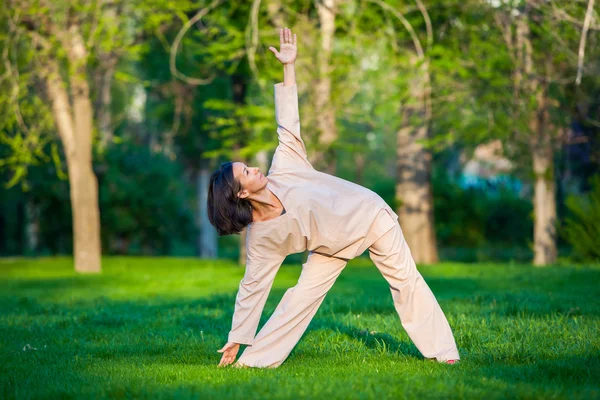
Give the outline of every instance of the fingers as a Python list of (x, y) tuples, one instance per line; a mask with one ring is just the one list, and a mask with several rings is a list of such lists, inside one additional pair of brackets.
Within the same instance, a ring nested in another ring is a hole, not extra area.
[(222, 367), (227, 365), (231, 362), (227, 361), (230, 359), (225, 354), (221, 359), (218, 365), (218, 367)]
[(220, 367), (228, 365), (234, 362), (235, 360), (236, 354), (227, 353), (223, 355), (218, 365), (218, 367)]
[(221, 359), (218, 365), (219, 367), (228, 365), (235, 361), (236, 356), (238, 351), (237, 344), (232, 342), (228, 342), (224, 347), (216, 351), (223, 354)]
[(218, 366), (221, 367), (223, 367), (229, 364), (230, 363), (229, 358), (224, 356), (221, 360)]
[(280, 44), (292, 44), (296, 45), (296, 34), (292, 34), (290, 29), (286, 27), (287, 28), (280, 29)]
[(273, 47), (269, 47), (269, 51), (270, 49), (274, 54), (277, 57), (279, 57), (279, 52)]
[(221, 359), (218, 365), (220, 367), (226, 365), (225, 363), (227, 358), (227, 356), (228, 355), (224, 354)]

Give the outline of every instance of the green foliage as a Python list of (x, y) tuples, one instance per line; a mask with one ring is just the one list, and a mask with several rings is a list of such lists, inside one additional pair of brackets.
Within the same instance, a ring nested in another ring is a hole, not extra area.
[[(275, 14), (266, 2), (260, 3), (256, 26), (252, 26), (252, 2), (224, 1), (188, 30), (177, 51), (177, 69), (189, 77), (214, 78), (209, 84), (194, 87), (173, 78), (169, 66), (170, 48), (180, 28), (210, 1), (181, 0), (88, 2), (59, 0), (45, 3), (11, 1), (9, 7), (0, 7), (0, 170), (4, 182), (32, 190), (18, 199), (21, 205), (31, 200), (41, 209), (41, 241), (49, 252), (68, 252), (71, 220), (66, 172), (52, 112), (43, 90), (42, 60), (23, 18), (65, 26), (68, 15), (77, 17), (88, 52), (87, 70), (96, 112), (103, 62), (109, 54), (119, 55), (112, 83), (111, 122), (116, 141), (147, 143), (139, 148), (130, 144), (96, 155), (95, 166), (99, 176), (104, 236), (106, 252), (143, 251), (165, 254), (174, 246), (166, 237), (179, 230), (171, 217), (178, 208), (187, 210), (188, 195), (180, 186), (171, 200), (162, 195), (156, 200), (166, 212), (150, 213), (152, 193), (160, 192), (157, 186), (184, 185), (181, 170), (191, 175), (200, 167), (239, 155), (249, 161), (260, 150), (272, 151), (276, 144), (272, 84), (282, 79), (281, 67), (266, 48), (278, 43), (277, 20), (298, 32), (299, 54), (297, 69), (303, 135), (310, 153), (318, 141), (313, 89), (319, 78), (320, 28), (315, 2), (306, 0), (283, 2)], [(416, 3), (391, 0), (384, 2), (405, 16), (423, 46), (431, 80), (432, 116), (429, 140), (424, 144), (434, 155), (457, 142), (472, 147), (496, 137), (503, 140), (508, 156), (517, 167), (516, 173), (525, 176), (523, 165), (530, 165), (527, 132), (535, 97), (525, 91), (515, 96), (513, 75), (518, 63), (510, 54), (500, 22), (511, 22), (514, 35), (517, 2), (495, 2), (454, 0), (426, 2), (434, 41), (428, 47), (426, 19)], [(338, 139), (333, 145), (337, 158), (337, 175), (373, 189), (396, 208), (393, 167), (396, 154), (396, 134), (402, 123), (402, 107), (411, 100), (406, 96), (416, 70), (409, 61), (415, 54), (413, 39), (399, 19), (376, 3), (353, 0), (338, 5), (331, 61), (331, 105), (335, 108)], [(593, 73), (598, 61), (598, 36), (588, 33), (583, 85), (573, 86), (580, 26), (551, 17), (554, 7), (583, 22), (586, 2), (560, 1), (541, 3), (531, 11), (534, 76), (543, 76), (547, 56), (556, 82), (548, 88), (553, 126), (566, 127), (575, 109), (594, 119), (599, 85)], [(439, 245), (483, 249), (490, 245), (526, 247), (531, 231), (530, 204), (506, 191), (493, 194), (481, 189), (466, 190), (437, 174), (433, 182)], [(48, 37), (53, 55), (59, 60), (63, 79), (70, 69), (65, 50), (56, 37)], [(177, 158), (174, 162), (150, 154), (145, 148), (165, 145), (167, 136)], [(142, 97), (140, 120), (129, 117), (130, 106)], [(34, 25), (37, 34), (46, 34), (44, 23)], [(142, 164), (153, 174), (153, 180), (144, 176)], [(417, 127), (422, 121), (420, 117), (410, 121)], [(182, 225), (192, 226), (188, 215)], [(134, 175), (126, 174), (128, 162)], [(235, 240), (223, 244), (235, 248)], [(143, 229), (150, 231), (146, 237), (140, 236)], [(188, 246), (195, 239), (187, 236)]]
[(562, 231), (563, 236), (572, 247), (579, 257), (585, 260), (600, 260), (600, 175), (596, 175), (590, 180), (591, 188), (590, 192), (584, 195), (569, 195), (565, 202), (570, 214), (565, 220)]
[[(190, 191), (193, 187), (184, 177), (180, 166), (164, 155), (152, 153), (145, 147), (125, 142), (118, 145), (109, 147), (101, 163), (96, 162), (96, 172), (99, 182), (99, 199), (103, 253), (108, 254), (141, 254), (158, 255), (179, 254), (177, 246), (183, 245), (193, 249), (196, 231), (193, 213), (194, 205)], [(31, 202), (39, 214), (39, 242), (36, 250), (37, 254), (66, 254), (72, 251), (72, 222), (68, 179), (59, 179), (51, 164), (30, 167), (26, 182), (29, 192), (17, 194), (17, 204)], [(6, 230), (24, 229), (6, 225)], [(22, 219), (12, 223), (25, 224)]]
[(26, 182), (29, 166), (42, 164), (50, 161), (51, 157), (43, 151), (47, 144), (56, 139), (53, 134), (54, 126), (48, 102), (37, 92), (33, 88), (40, 85), (37, 75), (39, 67), (33, 61), (33, 53), (29, 47), (30, 45), (22, 36), (16, 35), (9, 28), (12, 22), (9, 18), (15, 17), (5, 8), (0, 7), (0, 49), (2, 49), (2, 61), (0, 67), (0, 171), (6, 172), (6, 178), (0, 184), (9, 187)]
[(208, 158), (222, 156), (228, 158), (233, 157), (233, 148), (238, 144), (242, 143), (247, 144), (238, 152), (242, 158), (249, 159), (261, 150), (274, 150), (277, 145), (276, 125), (273, 110), (264, 106), (250, 105), (241, 105), (228, 100), (211, 99), (205, 102), (204, 106), (210, 113), (203, 127), (209, 134), (210, 138), (221, 143), (221, 148), (203, 154)]
[(532, 207), (530, 201), (520, 198), (510, 190), (501, 186), (492, 191), (488, 188), (462, 188), (458, 183), (453, 181), (444, 170), (435, 169), (433, 178), (435, 226), (438, 242), (442, 246), (468, 247), (472, 248), (492, 244), (503, 246), (526, 248), (533, 229), (531, 217)]
[(106, 155), (107, 170), (99, 175), (100, 187), (100, 200), (102, 231), (102, 240), (105, 250), (110, 254), (171, 254), (177, 240), (189, 241), (195, 234), (192, 204), (188, 203), (190, 196), (190, 186), (183, 177), (180, 166), (161, 154), (152, 153), (147, 147), (137, 146), (128, 141), (112, 148)]

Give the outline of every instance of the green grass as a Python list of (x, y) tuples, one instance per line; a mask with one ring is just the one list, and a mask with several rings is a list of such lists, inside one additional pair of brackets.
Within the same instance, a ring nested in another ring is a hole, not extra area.
[[(0, 398), (230, 398), (487, 398), (600, 398), (600, 266), (566, 266), (538, 269), (524, 265), (490, 264), (443, 264), (419, 268), (435, 294), (452, 326), (462, 359), (459, 365), (446, 365), (424, 360), (403, 330), (394, 309), (387, 284), (369, 260), (353, 260), (339, 278), (305, 334), (283, 365), (276, 369), (250, 369), (216, 368), (221, 355), (215, 351), (224, 344), (230, 327), (236, 289), (244, 270), (230, 263), (167, 258), (105, 258), (101, 275), (78, 275), (73, 272), (70, 258), (0, 260)], [(287, 288), (295, 284), (301, 266), (284, 266), (280, 271), (263, 314), (264, 323)]]

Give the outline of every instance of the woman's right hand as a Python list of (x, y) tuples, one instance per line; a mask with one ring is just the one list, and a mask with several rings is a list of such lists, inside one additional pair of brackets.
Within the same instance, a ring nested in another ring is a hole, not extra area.
[(224, 354), (223, 355), (218, 365), (219, 367), (228, 365), (234, 362), (240, 346), (238, 343), (228, 342), (223, 348), (217, 351)]
[(280, 29), (280, 50), (278, 51), (273, 47), (268, 47), (275, 55), (278, 60), (284, 65), (289, 64), (294, 64), (297, 54), (296, 38), (296, 34), (292, 34), (288, 28)]

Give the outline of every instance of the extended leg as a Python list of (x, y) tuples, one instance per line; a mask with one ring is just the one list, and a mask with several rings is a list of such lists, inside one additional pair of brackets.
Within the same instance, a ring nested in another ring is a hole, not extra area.
[(417, 269), (399, 225), (397, 225), (380, 238), (369, 248), (370, 256), (389, 284), (395, 307), (404, 328), (415, 345), (425, 358), (434, 358), (439, 361), (458, 360), (459, 356), (453, 334), (445, 316), (435, 297), (422, 276)]
[(258, 333), (252, 345), (246, 348), (236, 364), (255, 367), (277, 367), (283, 363), (302, 336), (326, 295), (347, 263), (345, 260), (326, 256), (316, 253), (311, 253), (304, 265), (297, 285), (287, 290), (273, 314)]

